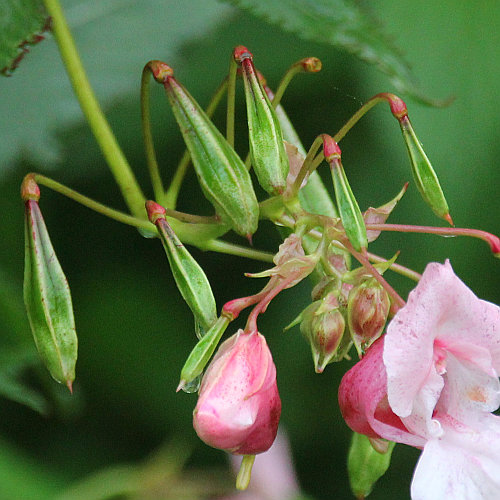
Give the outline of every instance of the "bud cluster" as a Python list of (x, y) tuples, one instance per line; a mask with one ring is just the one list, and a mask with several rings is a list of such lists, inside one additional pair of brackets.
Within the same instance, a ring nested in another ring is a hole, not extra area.
[[(174, 69), (157, 59), (145, 65), (141, 86), (143, 133), (155, 200), (144, 201), (145, 213), (129, 216), (105, 206), (38, 174), (27, 174), (20, 192), (25, 205), (26, 245), (24, 287), (25, 303), (38, 352), (54, 379), (72, 389), (77, 355), (77, 340), (69, 287), (49, 238), (39, 206), (40, 193), (38, 182), (78, 201), (114, 219), (136, 226), (143, 235), (158, 237), (164, 248), (176, 286), (194, 317), (197, 340), (182, 369), (178, 390), (199, 393), (192, 421), (197, 434), (206, 444), (244, 457), (237, 485), (246, 488), (254, 456), (269, 449), (276, 437), (281, 410), (275, 365), (266, 340), (257, 327), (258, 318), (278, 294), (309, 277), (315, 282), (311, 302), (288, 327), (300, 324), (300, 331), (310, 345), (316, 373), (322, 373), (328, 364), (348, 358), (353, 344), (365, 367), (376, 363), (373, 352), (380, 354), (385, 326), (390, 316), (405, 307), (405, 302), (382, 275), (389, 269), (418, 281), (421, 275), (395, 263), (398, 253), (390, 260), (368, 252), (367, 247), (385, 230), (473, 236), (487, 241), (495, 254), (500, 256), (500, 238), (479, 230), (386, 224), (387, 219), (407, 189), (407, 183), (397, 196), (384, 205), (362, 212), (347, 176), (338, 142), (375, 103), (385, 101), (398, 121), (409, 153), (412, 175), (423, 199), (436, 215), (453, 224), (440, 183), (412, 127), (404, 101), (390, 93), (379, 94), (366, 103), (336, 135), (319, 134), (307, 153), (279, 101), (293, 74), (319, 72), (322, 63), (317, 58), (305, 58), (291, 66), (274, 94), (255, 66), (251, 52), (243, 45), (233, 49), (229, 73), (206, 112), (174, 75)], [(215, 298), (206, 274), (183, 244), (188, 242), (204, 250), (213, 250), (273, 262), (273, 268), (245, 276), (269, 279), (259, 292), (227, 302), (218, 316)], [(148, 83), (151, 77), (163, 86), (187, 149), (168, 191), (163, 189), (154, 150), (150, 125)], [(348, 465), (359, 495), (368, 495), (374, 482), (387, 468), (392, 446), (371, 432), (372, 442), (355, 435)], [(213, 209), (212, 215), (201, 216), (178, 212), (175, 206), (182, 179), (191, 161), (201, 190)], [(251, 242), (262, 218), (277, 225), (283, 240), (275, 255), (219, 239), (230, 230)], [(248, 154), (246, 159), (236, 151), (234, 138), (235, 88), (237, 75), (243, 80), (248, 128)], [(228, 95), (226, 134), (220, 132), (209, 117), (225, 91)], [(218, 346), (227, 327), (246, 307), (252, 307), (245, 327)], [(325, 161), (329, 166), (334, 194), (331, 198), (316, 169)], [(357, 397), (357, 389), (346, 393), (349, 404)], [(374, 448), (386, 453), (383, 459), (372, 452)], [(358, 419), (361, 409), (348, 408)], [(369, 463), (373, 470), (367, 474), (363, 464)], [(250, 169), (254, 172), (258, 184), (254, 185)], [(370, 434), (366, 426), (355, 429)], [(352, 270), (351, 259), (360, 265)]]

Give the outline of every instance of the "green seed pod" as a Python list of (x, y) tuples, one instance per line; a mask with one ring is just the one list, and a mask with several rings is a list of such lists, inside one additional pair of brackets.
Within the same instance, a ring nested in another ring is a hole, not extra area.
[(378, 339), (382, 333), (387, 320), (390, 308), (390, 300), (388, 294), (373, 277), (352, 288), (349, 293), (347, 311), (348, 323), (351, 336), (359, 355), (361, 357), (374, 341)]
[(408, 116), (406, 105), (403, 100), (393, 94), (383, 94), (384, 98), (388, 100), (392, 114), (398, 121), (408, 150), (413, 176), (419, 191), (424, 200), (434, 212), (439, 217), (453, 225), (452, 219), (449, 213), (448, 205), (436, 174), (414, 131)]
[(203, 337), (197, 343), (189, 355), (181, 371), (181, 379), (177, 391), (184, 389), (197, 379), (202, 372), (209, 361), (230, 321), (227, 316), (221, 315)]
[(75, 374), (75, 368), (77, 357), (77, 340), (70, 292), (68, 284), (53, 248), (38, 204), (39, 192), (36, 183), (27, 177), (23, 185), (22, 195), (25, 202), (25, 241), (24, 300), (30, 324), (37, 349), (46, 367), (57, 382), (66, 384), (71, 392)]
[(217, 319), (216, 304), (209, 282), (203, 270), (178, 238), (168, 223), (165, 217), (165, 208), (152, 201), (146, 201), (146, 207), (150, 221), (156, 225), (163, 245), (178, 289), (194, 315), (195, 319), (205, 331), (209, 329)]
[(163, 83), (170, 103), (190, 154), (200, 185), (205, 196), (212, 204), (224, 223), (241, 235), (249, 238), (257, 229), (259, 214), (258, 204), (249, 173), (241, 159), (190, 94), (173, 76), (173, 70), (165, 64), (155, 61), (150, 63), (153, 75), (157, 81)]
[(351, 489), (355, 497), (360, 500), (366, 498), (371, 492), (378, 479), (383, 476), (389, 467), (392, 453), (395, 443), (393, 442), (388, 442), (387, 450), (383, 454), (375, 450), (371, 443), (369, 437), (354, 432), (348, 454), (348, 472)]
[(283, 142), (282, 130), (277, 116), (260, 82), (252, 60), (252, 55), (245, 47), (239, 46), (234, 49), (233, 55), (237, 63), (241, 64), (245, 90), (249, 136), (250, 155), (253, 167), (258, 179), (259, 183), (266, 192), (275, 195), (283, 193), (286, 187), (286, 181), (289, 169), (288, 159)]
[(323, 134), (323, 148), (326, 161), (330, 164), (338, 210), (347, 236), (354, 248), (358, 251), (367, 247), (368, 243), (365, 223), (358, 204), (350, 187), (341, 162), (341, 151), (336, 142), (330, 136)]

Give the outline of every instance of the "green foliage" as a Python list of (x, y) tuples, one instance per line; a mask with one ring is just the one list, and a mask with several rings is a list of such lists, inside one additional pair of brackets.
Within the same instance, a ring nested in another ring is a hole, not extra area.
[[(76, 392), (87, 404), (70, 423), (55, 415), (48, 419), (0, 397), (0, 468), (2, 472), (0, 499), (53, 499), (58, 490), (119, 463), (140, 464), (165, 438), (175, 433), (185, 442), (195, 442), (190, 423), (195, 397), (175, 392), (180, 370), (193, 345), (192, 319), (167, 270), (162, 249), (133, 230), (108, 221), (47, 192), (43, 210), (66, 273), (71, 282), (80, 336), (80, 357)], [(231, 48), (244, 42), (253, 52), (270, 85), (274, 87), (288, 64), (309, 54), (322, 58), (323, 73), (297, 77), (283, 98), (284, 105), (306, 148), (318, 133), (333, 133), (374, 93), (394, 90), (386, 75), (329, 45), (313, 43), (250, 14), (210, 0), (105, 1), (63, 1), (90, 79), (118, 137), (138, 173), (146, 172), (139, 126), (139, 84), (142, 65), (154, 57), (171, 63), (200, 103), (205, 103), (227, 70)], [(435, 97), (457, 96), (447, 109), (430, 109), (408, 101), (410, 116), (441, 181), (457, 225), (478, 227), (496, 232), (500, 226), (498, 206), (498, 111), (494, 97), (499, 93), (500, 67), (498, 36), (500, 13), (495, 0), (473, 6), (452, 1), (383, 0), (370, 3), (376, 17), (384, 21), (386, 31), (395, 34), (422, 87)], [(22, 208), (18, 188), (23, 175), (32, 168), (55, 169), (55, 178), (72, 177), (71, 186), (115, 206), (121, 203), (70, 88), (53, 40), (48, 39), (32, 49), (11, 78), (0, 79), (0, 175), (0, 256), (9, 279), (0, 284), (0, 292), (9, 302), (0, 301), (0, 334), (5, 345), (30, 334), (25, 316), (17, 319), (10, 306), (22, 296), (21, 286), (6, 286), (21, 280), (23, 255)], [(261, 322), (276, 363), (283, 406), (283, 423), (289, 433), (302, 488), (318, 500), (352, 498), (344, 469), (350, 433), (340, 417), (335, 392), (348, 362), (328, 366), (322, 375), (314, 374), (306, 342), (296, 333), (281, 334), (281, 328), (306, 306), (310, 290), (306, 286), (284, 293), (270, 308)], [(399, 130), (387, 108), (374, 109), (342, 142), (344, 165), (362, 209), (382, 203), (409, 178), (405, 147)], [(375, 245), (376, 251), (387, 256), (389, 244), (402, 249), (398, 262), (422, 271), (427, 260), (442, 261), (449, 256), (456, 271), (482, 299), (499, 302), (498, 269), (487, 248), (476, 241), (413, 235), (408, 238), (382, 233)], [(258, 263), (194, 250), (193, 255), (207, 272), (218, 302), (256, 292), (256, 284), (242, 277), (244, 272), (260, 269)], [(183, 153), (184, 145), (160, 92), (152, 96), (153, 129), (161, 168), (167, 171)], [(392, 465), (371, 494), (374, 500), (407, 499), (411, 474), (420, 451), (401, 446), (394, 450)], [(434, 223), (433, 213), (427, 215), (413, 183), (395, 210), (399, 219), (409, 223)], [(179, 208), (208, 214), (192, 175), (183, 188)], [(190, 467), (225, 466), (224, 458), (200, 445), (195, 451)], [(277, 243), (273, 232), (254, 238), (255, 247), (275, 250)], [(387, 277), (403, 294), (413, 285), (388, 273)], [(198, 469), (188, 469), (186, 481), (206, 480)], [(245, 142), (244, 108), (240, 108), (237, 125)], [(37, 166), (22, 160), (37, 160)]]
[[(234, 10), (213, 0), (192, 0), (188, 4), (174, 0), (120, 0), (101, 2), (73, 0), (65, 0), (63, 6), (90, 81), (100, 101), (108, 104), (119, 97), (131, 95), (138, 101), (138, 90), (141, 69), (149, 59), (163, 59), (173, 66), (182, 59), (182, 50), (186, 43), (207, 34)], [(0, 135), (3, 139), (0, 161), (0, 176), (4, 175), (7, 168), (22, 150), (22, 155), (45, 165), (50, 165), (62, 158), (60, 145), (55, 137), (55, 132), (82, 121), (82, 114), (67, 78), (63, 77), (64, 69), (54, 40), (47, 36), (47, 40), (32, 50), (12, 78), (0, 80), (0, 116), (10, 116), (10, 120), (0, 120)], [(26, 134), (27, 127), (33, 132), (28, 138)]]
[(275, 0), (271, 2), (267, 0), (225, 0), (230, 3), (248, 11), (304, 39), (322, 43), (326, 43), (345, 50), (367, 62), (375, 66), (390, 77), (394, 85), (402, 91), (417, 96), (419, 93), (413, 82), (413, 78), (408, 66), (401, 53), (394, 45), (390, 37), (386, 35), (380, 24), (368, 10), (364, 9), (354, 0)]
[(40, 33), (45, 30), (48, 17), (41, 0), (3, 0), (0, 6), (0, 70), (3, 74), (10, 75), (17, 67), (21, 59), (28, 50), (27, 46), (38, 42)]

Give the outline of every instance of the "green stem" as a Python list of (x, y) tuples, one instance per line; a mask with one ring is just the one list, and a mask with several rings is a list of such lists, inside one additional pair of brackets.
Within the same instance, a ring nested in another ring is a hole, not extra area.
[[(190, 154), (188, 150), (186, 150), (183, 155), (179, 163), (175, 173), (165, 194), (160, 198), (158, 198), (162, 205), (172, 208), (175, 208), (180, 190), (183, 181), (190, 163)], [(211, 118), (228, 87), (228, 79), (226, 77), (219, 86), (212, 97), (205, 111), (208, 117)]]
[(125, 157), (100, 107), (88, 80), (73, 39), (62, 10), (58, 0), (44, 0), (45, 6), (53, 21), (53, 32), (59, 48), (62, 59), (66, 67), (70, 80), (83, 112), (107, 162), (114, 177), (131, 212), (138, 217), (143, 218), (145, 214), (144, 208), (145, 198)]
[(230, 243), (221, 240), (213, 239), (200, 243), (200, 249), (233, 255), (248, 258), (264, 262), (272, 263), (274, 255), (270, 253)]
[(387, 101), (387, 98), (382, 97), (381, 95), (377, 95), (365, 103), (346, 123), (333, 137), (333, 138), (338, 144), (345, 136), (364, 115), (377, 104), (380, 102)]
[(148, 220), (141, 219), (111, 208), (105, 205), (75, 191), (54, 180), (39, 174), (27, 174), (32, 176), (35, 181), (39, 184), (49, 188), (83, 205), (92, 210), (119, 222), (141, 229), (147, 230), (149, 232), (155, 232), (154, 224), (153, 226)]
[(276, 108), (279, 104), (287, 88), (294, 76), (299, 73), (304, 71), (299, 60), (299, 62), (292, 65), (286, 72), (279, 83), (273, 98), (272, 103), (273, 108), (277, 109)]
[(150, 76), (151, 70), (148, 64), (142, 70), (140, 97), (141, 113), (141, 119), (143, 138), (148, 168), (151, 181), (154, 193), (156, 199), (161, 199), (164, 193), (164, 189), (159, 171), (151, 129), (150, 100)]
[[(417, 282), (421, 279), (421, 274), (397, 263), (392, 263), (389, 269), (390, 270)], [(367, 252), (367, 256), (371, 262), (378, 263), (385, 263), (389, 260), (372, 253)]]
[(315, 140), (309, 150), (298, 174), (291, 189), (290, 193), (290, 197), (296, 196), (299, 191), (306, 176), (311, 173), (316, 169), (319, 164), (315, 162), (315, 156), (319, 148), (322, 144), (323, 140), (320, 134)]
[(229, 72), (228, 76), (227, 97), (226, 127), (226, 138), (231, 147), (234, 147), (234, 133), (235, 111), (235, 100), (236, 78), (237, 71), (238, 65), (234, 58), (233, 53), (231, 56)]

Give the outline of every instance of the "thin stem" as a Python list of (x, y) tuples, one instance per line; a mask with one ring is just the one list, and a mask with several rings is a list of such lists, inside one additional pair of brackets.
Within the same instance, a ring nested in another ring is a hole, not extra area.
[[(406, 267), (396, 263), (392, 263), (389, 269), (414, 281), (418, 282), (421, 278), (421, 274)], [(386, 259), (375, 254), (367, 252), (367, 256), (370, 261), (376, 263), (387, 263), (389, 259)]]
[(392, 299), (392, 304), (391, 309), (393, 313), (397, 312), (401, 308), (405, 306), (405, 301), (401, 297), (387, 281), (383, 277), (377, 270), (369, 261), (366, 255), (356, 251), (348, 240), (346, 240), (345, 245), (348, 250), (360, 263), (368, 271), (372, 274), (372, 275), (380, 284), (386, 291)]
[(257, 326), (257, 319), (258, 315), (264, 312), (271, 301), (275, 297), (283, 290), (287, 288), (290, 283), (296, 279), (296, 275), (292, 273), (292, 275), (285, 279), (280, 281), (277, 286), (273, 287), (254, 308), (249, 315), (245, 329), (245, 332), (250, 333), (258, 331)]
[(235, 100), (236, 78), (237, 71), (238, 65), (234, 58), (233, 53), (231, 56), (229, 72), (228, 76), (227, 95), (227, 102), (226, 125), (226, 138), (231, 147), (234, 147), (234, 133), (235, 111)]
[(309, 150), (298, 174), (291, 189), (290, 193), (290, 197), (296, 196), (299, 191), (306, 176), (314, 171), (320, 163), (315, 164), (315, 156), (319, 148), (322, 144), (323, 140), (321, 134), (315, 140)]
[(272, 105), (275, 109), (280, 103), (286, 89), (293, 78), (297, 73), (303, 72), (303, 68), (300, 64), (296, 63), (289, 68), (283, 76), (277, 87), (276, 91), (272, 100)]
[(174, 218), (182, 222), (193, 224), (216, 224), (220, 223), (219, 217), (215, 216), (206, 216), (194, 215), (179, 211), (171, 209), (166, 208), (166, 215), (170, 217)]
[(333, 138), (337, 143), (341, 141), (345, 136), (364, 115), (377, 104), (380, 102), (387, 101), (387, 97), (382, 97), (382, 95), (377, 95), (365, 103), (361, 107), (346, 123), (333, 137)]
[(488, 243), (493, 253), (498, 255), (500, 252), (500, 238), (488, 232), (481, 230), (466, 228), (444, 227), (422, 226), (391, 224), (367, 224), (367, 229), (385, 231), (409, 233), (417, 233), (434, 234), (444, 236), (466, 236), (481, 239), (487, 243)]
[(302, 72), (315, 73), (320, 72), (322, 64), (320, 60), (314, 57), (307, 57), (309, 58), (302, 59), (294, 63), (286, 72), (282, 78), (278, 86), (275, 94), (272, 100), (272, 105), (275, 110), (281, 101), (283, 95), (289, 84), (295, 75)]
[(83, 112), (96, 139), (127, 204), (133, 214), (141, 218), (145, 216), (144, 206), (145, 198), (139, 185), (101, 109), (88, 80), (73, 39), (62, 10), (58, 0), (44, 0), (45, 6), (53, 21), (53, 32), (58, 45), (61, 57), (66, 67), (68, 75)]
[(142, 71), (140, 96), (141, 114), (141, 119), (143, 138), (148, 168), (153, 189), (156, 199), (161, 199), (164, 193), (164, 189), (159, 171), (151, 129), (150, 100), (150, 69), (147, 64)]
[(156, 232), (155, 228), (149, 221), (135, 217), (109, 207), (75, 191), (63, 185), (58, 182), (40, 174), (27, 174), (32, 176), (37, 183), (53, 190), (83, 205), (92, 210), (119, 222), (138, 228), (147, 230), (149, 232)]
[[(191, 156), (188, 150), (185, 151), (178, 165), (175, 173), (166, 192), (162, 198), (159, 198), (163, 205), (173, 208), (175, 208), (180, 190), (183, 181), (190, 163)], [(228, 78), (226, 77), (219, 86), (212, 97), (205, 111), (208, 117), (211, 118), (222, 98), (228, 87)]]
[(251, 477), (251, 473), (255, 458), (255, 455), (244, 455), (241, 463), (239, 471), (237, 475), (236, 484), (236, 488), (239, 490), (244, 490), (248, 487)]
[(212, 239), (202, 243), (202, 249), (222, 253), (253, 259), (259, 261), (272, 263), (274, 255), (270, 253), (230, 243), (216, 239)]

